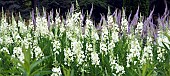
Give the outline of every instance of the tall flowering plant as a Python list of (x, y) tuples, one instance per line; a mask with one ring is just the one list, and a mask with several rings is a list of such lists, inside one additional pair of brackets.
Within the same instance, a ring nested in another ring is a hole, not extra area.
[(158, 18), (158, 25), (153, 24), (153, 20), (152, 16), (154, 9), (151, 11), (150, 15), (146, 19), (140, 20), (142, 16), (139, 17), (139, 6), (132, 20), (131, 19), (132, 14), (129, 15), (128, 20), (125, 14), (125, 10), (117, 10), (112, 14), (110, 13), (106, 16), (101, 15), (101, 19), (99, 24), (97, 25), (94, 24), (93, 20), (90, 19), (93, 12), (93, 5), (89, 15), (85, 15), (81, 12), (74, 9), (74, 4), (67, 14), (66, 19), (62, 19), (57, 11), (55, 18), (50, 14), (46, 15), (44, 12), (44, 16), (39, 16), (37, 11), (37, 15), (36, 18), (33, 11), (32, 14), (32, 19), (28, 20), (31, 22), (27, 27), (21, 17), (17, 23), (15, 19), (12, 15), (12, 19), (11, 23), (7, 23), (6, 16), (3, 12), (0, 22), (0, 75), (14, 75), (33, 76), (35, 75), (40, 76), (44, 75), (59, 76), (80, 76), (78, 75), (86, 76), (90, 75), (95, 76), (95, 75), (124, 76), (147, 76), (163, 75), (168, 76), (170, 72), (170, 60), (169, 41), (170, 39), (168, 15), (167, 6), (163, 16)]

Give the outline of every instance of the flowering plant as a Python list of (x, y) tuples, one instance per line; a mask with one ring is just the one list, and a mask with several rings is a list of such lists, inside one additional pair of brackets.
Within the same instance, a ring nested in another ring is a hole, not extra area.
[[(87, 15), (86, 21), (82, 12), (76, 12), (72, 6), (70, 13), (69, 11), (66, 19), (61, 20), (58, 12), (55, 18), (55, 22), (51, 19), (54, 19), (49, 15), (47, 21), (45, 17), (38, 16), (36, 17), (33, 16), (28, 26), (25, 26), (24, 20), (20, 19), (17, 23), (15, 19), (12, 15), (11, 23), (7, 23), (6, 16), (3, 12), (0, 21), (0, 75), (14, 75), (33, 76), (35, 75), (40, 76), (44, 75), (59, 76), (80, 76), (78, 75), (87, 76), (91, 75), (94, 76), (98, 75), (115, 76), (147, 76), (164, 75), (166, 76), (170, 75), (170, 39), (169, 22), (167, 14), (170, 14), (165, 11), (165, 16), (160, 17), (158, 20), (158, 25), (153, 24), (152, 17), (153, 9), (148, 18), (147, 16), (146, 20), (139, 20), (138, 13), (139, 15), (139, 7), (133, 19), (134, 20), (130, 20), (131, 15), (127, 20), (125, 16), (125, 11), (115, 10), (114, 14), (112, 15), (108, 13), (107, 19), (103, 15), (99, 24), (96, 28), (93, 22), (90, 18), (92, 11), (91, 9), (90, 15)], [(83, 20), (87, 23), (83, 26)], [(31, 13), (34, 14), (34, 12)]]

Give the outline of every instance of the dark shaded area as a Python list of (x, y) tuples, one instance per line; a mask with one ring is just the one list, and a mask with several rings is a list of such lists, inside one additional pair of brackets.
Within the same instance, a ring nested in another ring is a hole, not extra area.
[[(89, 12), (93, 3), (94, 8), (92, 16), (92, 19), (96, 21), (97, 23), (100, 21), (101, 15), (99, 14), (107, 15), (108, 9), (108, 5), (111, 9), (111, 13), (113, 13), (116, 8), (121, 9), (123, 8), (121, 7), (125, 7), (126, 11), (126, 15), (128, 16), (132, 10), (132, 14), (135, 14), (138, 4), (140, 7), (140, 11), (144, 16), (148, 16), (149, 13), (151, 9), (155, 6), (155, 10), (154, 14), (157, 15), (159, 14), (162, 15), (164, 11), (165, 7), (164, 1), (162, 0), (77, 0), (79, 4), (81, 11), (82, 9), (85, 14), (88, 9), (89, 11), (87, 12)], [(30, 18), (30, 13), (33, 9), (35, 13), (36, 7), (38, 7), (39, 11), (42, 12), (42, 7), (45, 7), (47, 12), (47, 16), (49, 13), (49, 11), (53, 10), (54, 11), (53, 15), (55, 18), (55, 11), (57, 8), (58, 12), (60, 8), (60, 15), (64, 17), (65, 19), (66, 11), (67, 13), (71, 6), (71, 4), (76, 4), (76, 0), (0, 0), (0, 5), (1, 9), (0, 11), (2, 11), (2, 6), (7, 15), (11, 15), (13, 11), (14, 15), (18, 15), (18, 12), (21, 12), (22, 17), (27, 20), (28, 19)], [(170, 7), (170, 1), (168, 0), (167, 1), (168, 7)]]

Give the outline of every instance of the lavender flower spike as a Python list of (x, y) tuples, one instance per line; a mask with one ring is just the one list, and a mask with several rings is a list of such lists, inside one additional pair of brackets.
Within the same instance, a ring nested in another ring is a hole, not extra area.
[(141, 37), (142, 35), (142, 38), (146, 38), (147, 36), (147, 25), (149, 24), (148, 20), (149, 19), (145, 20), (143, 26), (142, 33)]
[(119, 27), (121, 27), (121, 12), (120, 10), (117, 16), (117, 19)]
[(133, 20), (131, 21), (131, 25), (135, 26), (134, 27), (135, 29), (138, 23), (138, 19), (139, 9), (139, 5), (135, 15), (134, 16)]
[(168, 8), (167, 5), (166, 0), (164, 0), (165, 6), (165, 10), (163, 16), (160, 17), (162, 18), (157, 19), (160, 21), (158, 21), (161, 25), (163, 30), (165, 31), (165, 21), (167, 17), (169, 14)]
[(150, 14), (148, 18), (146, 18), (150, 21), (152, 18), (153, 13), (155, 8), (155, 7), (154, 5), (153, 9)]
[(50, 29), (50, 14), (48, 14), (48, 19), (47, 26), (48, 24), (48, 29)]
[(131, 18), (130, 20), (132, 12), (132, 10), (128, 18), (128, 24), (127, 33), (130, 34), (131, 24), (130, 26), (131, 22)]
[(114, 15), (116, 22), (120, 28), (121, 24), (121, 11), (118, 12), (118, 9), (115, 10), (115, 15)]
[(73, 14), (74, 12), (74, 4), (72, 4), (70, 10), (70, 14)]
[(35, 20), (34, 10), (32, 10), (32, 19), (34, 27), (34, 31), (36, 28), (36, 18)]
[(93, 16), (92, 15), (93, 9), (93, 5), (92, 3), (92, 7), (90, 11), (89, 17)]

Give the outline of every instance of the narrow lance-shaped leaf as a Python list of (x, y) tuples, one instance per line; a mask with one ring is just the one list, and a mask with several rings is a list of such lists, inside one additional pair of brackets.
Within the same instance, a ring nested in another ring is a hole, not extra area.
[(35, 67), (46, 59), (47, 59), (51, 56), (46, 56), (48, 57), (44, 57), (43, 59), (33, 62), (30, 67), (30, 71), (32, 71)]

